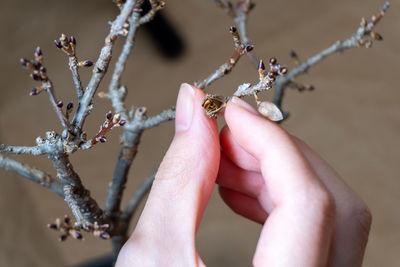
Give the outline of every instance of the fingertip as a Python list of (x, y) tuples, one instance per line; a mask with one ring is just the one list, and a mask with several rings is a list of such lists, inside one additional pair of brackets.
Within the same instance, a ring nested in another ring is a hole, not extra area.
[(277, 124), (263, 117), (253, 108), (248, 104), (242, 100), (237, 98), (236, 100), (229, 101), (225, 114), (225, 119), (228, 126), (233, 137), (242, 148), (258, 159), (263, 156), (265, 149), (274, 146), (286, 145), (291, 143), (290, 135), (282, 128)]

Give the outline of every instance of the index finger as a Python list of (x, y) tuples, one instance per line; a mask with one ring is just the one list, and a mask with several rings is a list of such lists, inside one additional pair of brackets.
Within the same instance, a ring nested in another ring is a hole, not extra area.
[(273, 205), (273, 209), (264, 225), (257, 247), (254, 259), (254, 264), (278, 266), (324, 266), (326, 262), (332, 233), (334, 210), (334, 201), (307, 161), (291, 139), (289, 134), (276, 124), (261, 117), (253, 108), (243, 101), (235, 97), (228, 104), (225, 113), (226, 122), (236, 142), (246, 151), (256, 158), (260, 163), (261, 172)]

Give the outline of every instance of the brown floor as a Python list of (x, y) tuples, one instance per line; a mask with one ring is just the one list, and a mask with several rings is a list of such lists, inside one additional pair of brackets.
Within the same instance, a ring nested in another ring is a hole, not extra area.
[[(332, 165), (365, 201), (372, 210), (374, 220), (364, 266), (400, 266), (400, 208), (400, 183), (399, 150), (400, 117), (398, 76), (400, 57), (400, 15), (399, 0), (394, 0), (388, 14), (378, 28), (385, 40), (369, 49), (358, 49), (331, 57), (302, 77), (301, 81), (314, 84), (317, 91), (310, 93), (289, 92), (285, 100), (285, 108), (291, 111), (292, 117), (283, 125), (287, 130), (303, 139)], [(58, 96), (66, 101), (75, 99), (66, 57), (55, 48), (52, 41), (62, 32), (76, 36), (78, 43), (78, 55), (83, 59), (95, 59), (107, 30), (107, 21), (112, 20), (117, 11), (109, 1), (16, 1), (9, 0), (0, 2), (0, 75), (2, 83), (0, 94), (0, 142), (9, 144), (32, 145), (36, 137), (51, 129), (61, 130), (45, 96), (29, 97), (28, 93), (34, 84), (20, 67), (18, 61), (20, 57), (29, 57), (37, 44), (43, 48), (47, 68), (55, 84)], [(227, 30), (232, 23), (225, 13), (214, 7), (213, 1), (168, 1), (165, 12), (185, 39), (187, 53), (179, 60), (169, 61), (161, 57), (144, 31), (139, 33), (134, 55), (129, 59), (128, 75), (123, 79), (130, 91), (127, 101), (130, 105), (147, 105), (150, 115), (174, 104), (179, 84), (194, 81), (206, 76), (231, 55), (231, 38)], [(110, 252), (110, 244), (90, 237), (84, 242), (70, 241), (63, 243), (57, 243), (56, 234), (46, 229), (46, 224), (68, 212), (64, 201), (38, 186), (0, 169), (0, 266), (60, 266), (76, 263)], [(302, 59), (310, 56), (339, 39), (345, 38), (355, 30), (362, 16), (370, 16), (384, 2), (371, 0), (355, 1), (272, 0), (258, 2), (249, 22), (249, 34), (256, 46), (255, 53), (265, 59), (275, 55), (282, 62), (290, 62), (288, 51), (295, 49)], [(210, 266), (249, 266), (260, 229), (258, 225), (238, 217), (223, 204), (218, 195), (214, 194), (207, 210), (198, 234), (198, 248), (203, 259)], [(72, 158), (75, 168), (100, 205), (104, 205), (107, 186), (118, 149), (118, 130), (109, 136), (109, 142), (98, 146), (89, 151), (74, 154)], [(151, 173), (160, 161), (170, 142), (173, 130), (170, 123), (145, 133), (138, 158), (134, 163), (126, 194), (130, 195), (143, 178)], [(256, 79), (257, 75), (247, 60), (243, 60), (230, 76), (209, 88), (210, 92), (229, 95), (238, 84)], [(96, 98), (96, 108), (87, 121), (86, 128), (89, 135), (95, 134), (104, 114), (110, 107), (110, 102)], [(18, 156), (20, 160), (54, 173), (46, 157)], [(89, 71), (83, 70), (83, 81), (87, 81)], [(99, 90), (107, 90), (106, 82)]]

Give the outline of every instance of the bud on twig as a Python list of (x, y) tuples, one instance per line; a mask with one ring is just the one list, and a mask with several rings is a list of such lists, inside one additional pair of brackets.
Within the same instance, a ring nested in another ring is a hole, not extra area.
[(79, 67), (89, 67), (93, 65), (93, 62), (89, 60), (84, 60), (86, 61), (80, 61), (78, 64)]

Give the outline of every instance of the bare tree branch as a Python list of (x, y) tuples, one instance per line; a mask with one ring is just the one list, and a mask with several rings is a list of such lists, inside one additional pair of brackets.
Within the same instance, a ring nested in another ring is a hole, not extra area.
[(67, 155), (61, 154), (50, 154), (49, 157), (53, 164), (57, 172), (57, 176), (62, 182), (65, 200), (75, 217), (78, 225), (84, 228), (89, 228), (96, 222), (102, 222), (102, 217), (103, 211), (98, 206), (95, 200), (91, 198), (90, 193), (83, 185), (79, 176), (73, 169)]
[(40, 148), (41, 147), (35, 146), (31, 147), (25, 146), (13, 146), (4, 144), (0, 144), (0, 153), (15, 154), (23, 154), (38, 155), (42, 155), (47, 153)]
[(125, 109), (123, 101), (124, 101), (126, 93), (126, 87), (121, 88), (121, 77), (124, 72), (127, 60), (132, 50), (135, 37), (139, 24), (140, 14), (134, 11), (128, 21), (130, 26), (128, 34), (121, 53), (116, 63), (111, 81), (109, 87), (109, 97), (116, 113), (121, 113), (123, 119), (127, 119), (126, 109)]
[(43, 88), (45, 88), (46, 93), (47, 93), (53, 108), (57, 115), (64, 129), (71, 131), (71, 126), (69, 121), (66, 117), (59, 104), (59, 103), (56, 98), (53, 85), (50, 79), (46, 81), (43, 81), (42, 84)]
[(129, 222), (137, 209), (140, 203), (150, 189), (155, 178), (156, 173), (154, 173), (146, 179), (135, 193), (130, 199), (126, 208), (122, 214), (120, 219), (126, 222)]
[(175, 118), (175, 108), (172, 108), (165, 110), (158, 114), (154, 116), (147, 118), (143, 123), (142, 128), (146, 130), (157, 126), (162, 123), (167, 121), (174, 120)]
[(72, 124), (77, 128), (77, 132), (81, 130), (86, 117), (88, 116), (93, 105), (91, 103), (94, 95), (108, 68), (109, 64), (111, 60), (111, 56), (113, 45), (118, 35), (124, 35), (124, 26), (132, 12), (138, 12), (134, 11), (134, 7), (138, 4), (142, 4), (142, 1), (136, 0), (127, 0), (123, 6), (120, 13), (111, 25), (111, 29), (109, 34), (105, 40), (105, 44), (101, 51), (98, 59), (94, 66), (93, 73), (86, 90), (84, 94), (79, 102), (78, 108), (72, 121)]
[(198, 82), (195, 82), (194, 85), (203, 90), (210, 85), (215, 81), (223, 77), (231, 72), (233, 68), (239, 60), (241, 56), (253, 50), (253, 46), (246, 44), (241, 41), (240, 35), (236, 27), (230, 27), (230, 31), (233, 37), (234, 42), (235, 46), (235, 50), (229, 61), (223, 64), (213, 73), (203, 80)]
[(141, 25), (147, 23), (153, 19), (156, 13), (160, 10), (165, 6), (165, 2), (157, 0), (149, 0), (151, 7), (150, 11), (145, 15), (142, 17), (141, 17), (139, 22)]
[(12, 171), (48, 189), (52, 192), (64, 198), (63, 188), (61, 183), (56, 180), (50, 175), (38, 169), (25, 164), (19, 162), (0, 154), (0, 167), (8, 171)]
[(127, 181), (127, 177), (133, 160), (137, 153), (141, 135), (143, 131), (141, 129), (136, 131), (125, 131), (123, 135), (122, 149), (119, 153), (118, 158), (116, 165), (114, 169), (113, 178), (110, 184), (107, 197), (105, 209), (105, 213), (107, 217), (115, 217), (119, 215), (120, 209), (120, 204), (122, 199), (122, 195)]
[[(370, 47), (372, 43), (372, 39), (380, 38), (373, 31), (376, 25), (384, 15), (389, 7), (389, 2), (386, 2), (377, 15), (372, 17), (370, 22), (365, 21), (367, 20), (362, 19), (361, 25), (354, 34), (347, 39), (343, 41), (338, 41), (326, 49), (323, 50), (314, 56), (306, 60), (306, 61), (287, 73), (287, 75), (280, 77), (276, 80), (276, 85), (274, 94), (273, 101), (280, 109), (281, 106), (285, 88), (290, 84), (292, 79), (298, 76), (307, 72), (310, 68), (318, 63), (327, 57), (335, 53), (342, 52), (352, 48), (363, 46)], [(373, 38), (371, 39), (364, 40), (364, 38), (369, 38)]]
[(76, 93), (79, 101), (82, 97), (84, 92), (82, 86), (79, 73), (78, 70), (78, 61), (76, 56), (75, 55), (69, 57), (69, 66), (72, 74), (73, 80), (75, 87)]

